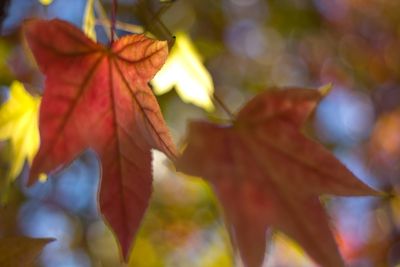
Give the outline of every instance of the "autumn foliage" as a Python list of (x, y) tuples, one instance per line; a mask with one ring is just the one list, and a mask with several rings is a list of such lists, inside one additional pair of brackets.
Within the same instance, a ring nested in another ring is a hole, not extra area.
[[(111, 44), (110, 48), (94, 43), (78, 29), (61, 20), (45, 21), (32, 20), (25, 24), (25, 35), (40, 68), (46, 76), (46, 86), (40, 111), (40, 124), (41, 146), (32, 164), (29, 183), (34, 183), (41, 172), (49, 173), (66, 165), (85, 149), (91, 147), (99, 154), (102, 168), (102, 179), (99, 197), (100, 210), (118, 238), (124, 258), (128, 259), (130, 248), (149, 201), (151, 190), (151, 147), (162, 151), (172, 159), (176, 157), (175, 149), (155, 98), (147, 84), (164, 62), (167, 54), (166, 42), (153, 41), (141, 35), (133, 35), (122, 38)], [(234, 237), (247, 267), (261, 266), (265, 249), (265, 235), (270, 226), (282, 230), (298, 241), (316, 261), (325, 266), (344, 266), (329, 228), (329, 223), (318, 198), (320, 194), (359, 195), (373, 194), (372, 190), (361, 183), (326, 150), (301, 135), (299, 129), (320, 99), (320, 92), (306, 89), (292, 89), (259, 95), (240, 112), (233, 126), (227, 128), (205, 123), (193, 123), (189, 135), (189, 146), (178, 163), (179, 168), (188, 173), (206, 178), (214, 185), (234, 230)]]
[[(105, 45), (95, 41), (77, 27), (61, 19), (44, 20), (31, 19), (24, 22), (22, 27), (23, 37), (45, 79), (42, 97), (31, 97), (19, 82), (12, 83), (10, 101), (0, 107), (0, 139), (10, 139), (16, 149), (14, 164), (6, 178), (7, 184), (18, 176), (26, 159), (29, 165), (28, 187), (45, 177), (56, 174), (68, 166), (87, 149), (92, 149), (98, 158), (101, 178), (98, 196), (98, 206), (105, 222), (114, 234), (119, 246), (122, 262), (128, 262), (143, 219), (148, 209), (153, 190), (152, 149), (161, 151), (169, 160), (168, 168), (183, 175), (200, 177), (210, 185), (222, 208), (222, 213), (232, 246), (239, 255), (245, 267), (261, 267), (266, 258), (265, 254), (273, 231), (280, 231), (300, 245), (316, 264), (326, 267), (343, 267), (347, 265), (338, 246), (334, 224), (325, 208), (324, 196), (367, 196), (382, 197), (381, 193), (363, 183), (326, 148), (307, 134), (304, 129), (319, 103), (329, 94), (331, 84), (317, 89), (294, 87), (270, 87), (252, 97), (238, 112), (230, 112), (219, 98), (213, 93), (211, 75), (200, 75), (205, 86), (196, 88), (206, 100), (198, 105), (209, 111), (214, 110), (214, 105), (220, 105), (230, 118), (226, 120), (212, 118), (188, 122), (188, 133), (177, 149), (153, 91), (149, 84), (167, 80), (167, 87), (159, 89), (166, 92), (174, 84), (180, 91), (197, 77), (190, 76), (185, 58), (190, 57), (190, 61), (201, 61), (195, 56), (175, 51), (168, 67), (178, 69), (189, 77), (178, 82), (178, 76), (170, 76), (168, 70), (162, 68), (168, 57), (168, 43), (142, 34), (131, 34), (114, 39)], [(53, 239), (32, 239), (25, 237), (8, 237), (0, 240), (0, 265), (31, 264), (40, 250)], [(19, 257), (25, 247), (18, 247), (19, 242), (26, 245), (26, 262), (14, 262), (8, 258)], [(39, 119), (40, 147), (37, 133), (37, 125), (26, 123), (36, 119), (40, 103)], [(374, 131), (374, 135), (384, 135), (383, 122)], [(377, 136), (373, 144), (378, 148), (386, 145)], [(190, 47), (189, 41), (182, 37), (181, 47)], [(33, 143), (30, 149), (22, 144)], [(384, 160), (387, 155), (381, 155), (380, 160)], [(192, 98), (186, 101), (196, 103)]]

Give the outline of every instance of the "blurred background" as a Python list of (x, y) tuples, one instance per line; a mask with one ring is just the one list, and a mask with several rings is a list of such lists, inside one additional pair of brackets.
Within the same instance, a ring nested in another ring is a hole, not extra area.
[[(255, 94), (274, 86), (298, 86), (316, 88), (332, 82), (333, 90), (320, 104), (307, 128), (307, 133), (330, 149), (361, 180), (375, 188), (389, 193), (387, 198), (343, 198), (327, 196), (323, 198), (332, 220), (333, 230), (342, 255), (351, 267), (400, 267), (400, 1), (388, 0), (167, 0), (118, 0), (117, 35), (146, 32), (159, 39), (176, 40), (166, 65), (151, 83), (176, 142), (183, 145), (187, 121), (194, 119), (225, 120), (228, 116), (219, 107), (212, 104), (210, 97), (213, 91), (234, 113)], [(31, 158), (37, 148), (32, 140), (37, 139), (37, 104), (43, 89), (43, 77), (39, 72), (21, 34), (21, 24), (24, 19), (35, 17), (64, 19), (83, 29), (90, 37), (106, 44), (109, 39), (109, 18), (111, 4), (109, 0), (14, 0), (5, 2), (0, 44), (0, 188), (2, 205), (0, 221), (0, 236), (22, 234), (33, 237), (52, 237), (58, 239), (46, 246), (36, 266), (59, 267), (120, 266), (116, 242), (99, 215), (96, 202), (99, 174), (99, 165), (94, 151), (87, 150), (67, 168), (28, 188), (26, 182)], [(154, 190), (150, 205), (135, 243), (129, 265), (141, 267), (241, 266), (232, 248), (224, 225), (222, 212), (210, 187), (202, 179), (174, 172), (170, 162), (160, 153), (154, 151)], [(315, 266), (302, 249), (282, 234), (276, 233), (270, 243), (264, 267)], [(20, 120), (7, 128), (8, 119), (18, 109)], [(24, 96), (13, 94), (13, 87), (29, 91)]]

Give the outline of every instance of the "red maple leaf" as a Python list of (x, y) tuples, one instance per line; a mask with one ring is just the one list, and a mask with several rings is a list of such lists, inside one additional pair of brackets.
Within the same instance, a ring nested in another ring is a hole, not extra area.
[(232, 235), (237, 244), (245, 265), (249, 267), (261, 266), (265, 253), (267, 232), (270, 227), (279, 229), (297, 241), (315, 261), (325, 267), (338, 267), (344, 265), (330, 230), (328, 218), (319, 199), (320, 194), (331, 194), (344, 196), (353, 195), (372, 195), (377, 193), (361, 182), (328, 151), (321, 145), (307, 138), (301, 133), (300, 128), (314, 108), (321, 97), (321, 93), (317, 90), (299, 89), (267, 91), (255, 97), (240, 111), (232, 126), (223, 126), (205, 122), (194, 122), (190, 125), (188, 137), (188, 146), (177, 162), (177, 168), (189, 174), (203, 177), (210, 181), (225, 210), (228, 223), (233, 229)]
[(147, 83), (164, 63), (168, 52), (167, 43), (150, 39), (142, 35), (132, 35), (121, 38), (108, 47), (95, 43), (84, 35), (80, 30), (65, 21), (57, 20), (48, 21), (32, 20), (24, 24), (24, 32), (29, 45), (41, 70), (46, 76), (45, 88), (40, 110), (39, 124), (41, 140), (40, 149), (33, 162), (28, 183), (33, 184), (41, 172), (49, 173), (69, 163), (86, 148), (91, 147), (96, 151), (101, 161), (102, 175), (99, 198), (101, 212), (115, 233), (122, 248), (123, 258), (127, 260), (131, 244), (148, 204), (152, 188), (151, 149), (155, 148), (174, 158), (176, 154), (174, 146), (156, 100)]

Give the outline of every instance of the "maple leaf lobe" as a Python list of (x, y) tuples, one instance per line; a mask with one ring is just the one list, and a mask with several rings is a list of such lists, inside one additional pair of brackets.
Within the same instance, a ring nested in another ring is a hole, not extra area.
[(39, 174), (52, 172), (68, 164), (84, 150), (89, 147), (93, 148), (98, 155), (101, 163), (101, 183), (99, 196), (100, 210), (116, 235), (121, 246), (123, 257), (127, 261), (132, 242), (148, 204), (152, 189), (151, 149), (158, 149), (171, 158), (175, 157), (176, 151), (156, 99), (147, 84), (165, 61), (168, 51), (166, 42), (153, 40), (141, 35), (129, 35), (115, 41), (110, 48), (94, 42), (83, 34), (80, 30), (67, 22), (59, 20), (44, 21), (40, 20), (32, 20), (24, 23), (24, 30), (27, 41), (40, 68), (46, 76), (45, 88), (40, 111), (39, 125), (41, 140), (39, 151), (33, 162), (28, 184), (35, 182)]
[(289, 88), (285, 89), (271, 88), (271, 89), (263, 92), (259, 95), (251, 100), (237, 115), (237, 123), (243, 122), (244, 123), (262, 123), (270, 119), (275, 119), (279, 118), (300, 128), (302, 125), (315, 108), (317, 104), (322, 97), (321, 91), (316, 90), (297, 88)]
[(319, 144), (305, 137), (299, 130), (322, 96), (318, 91), (306, 89), (287, 89), (278, 91), (267, 91), (255, 96), (238, 114), (237, 119), (231, 127), (221, 126), (206, 122), (192, 122), (189, 127), (188, 146), (176, 163), (177, 169), (189, 174), (203, 177), (211, 183), (224, 208), (227, 218), (233, 226), (233, 238), (236, 242), (245, 264), (250, 267), (260, 266), (263, 256), (263, 251), (254, 252), (260, 248), (265, 248), (265, 238), (253, 238), (258, 235), (265, 237), (269, 227), (275, 227), (295, 239), (316, 262), (324, 266), (338, 267), (344, 265), (330, 230), (328, 218), (319, 199), (320, 194), (351, 195), (372, 195), (376, 192), (362, 183), (327, 150)]

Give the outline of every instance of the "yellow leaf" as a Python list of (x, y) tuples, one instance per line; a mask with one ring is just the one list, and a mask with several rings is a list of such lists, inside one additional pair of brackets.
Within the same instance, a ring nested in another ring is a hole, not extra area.
[(289, 238), (285, 234), (278, 232), (274, 232), (274, 246), (272, 251), (272, 255), (270, 255), (269, 261), (272, 266), (305, 266), (314, 267), (316, 266), (309, 257), (299, 245), (299, 244)]
[(46, 6), (51, 4), (53, 1), (54, 0), (39, 0), (39, 1), (41, 4)]
[(133, 266), (150, 267), (159, 266), (160, 264), (160, 259), (157, 254), (157, 252), (150, 241), (147, 239), (142, 238), (138, 238), (135, 242), (135, 243), (134, 247), (130, 256), (129, 266), (135, 267)]
[(196, 105), (208, 111), (212, 111), (214, 108), (210, 97), (213, 93), (214, 89), (211, 76), (202, 63), (201, 58), (188, 36), (184, 33), (177, 33), (176, 37), (176, 41), (168, 59), (163, 67), (156, 75), (152, 81), (155, 93), (159, 95), (167, 92), (175, 85), (177, 92), (183, 101)]
[(38, 97), (32, 97), (25, 89), (22, 83), (15, 81), (11, 84), (10, 91), (10, 97), (0, 108), (0, 140), (10, 140), (12, 149), (12, 155), (10, 168), (6, 180), (10, 181), (16, 178), (21, 171), (26, 158), (30, 164), (31, 163), (36, 153), (39, 146), (38, 113), (40, 98)]
[(94, 0), (87, 0), (82, 23), (83, 31), (88, 37), (95, 41), (96, 41), (96, 34), (95, 29), (96, 19), (94, 13)]

